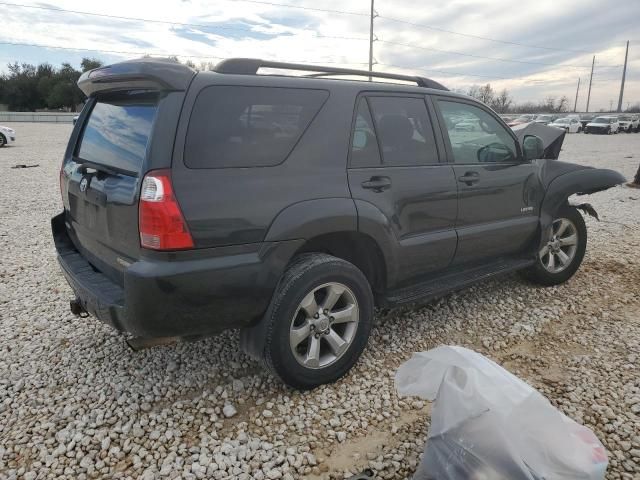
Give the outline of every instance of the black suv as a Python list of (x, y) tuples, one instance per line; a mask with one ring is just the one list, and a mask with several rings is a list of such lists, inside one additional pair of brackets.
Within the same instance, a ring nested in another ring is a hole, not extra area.
[[(376, 306), (387, 306), (424, 301), (497, 274), (519, 270), (534, 282), (553, 286), (573, 276), (584, 256), (587, 238), (584, 220), (567, 198), (574, 193), (591, 193), (625, 182), (619, 173), (544, 159), (542, 139), (528, 135), (521, 141), (489, 107), (426, 78), (247, 59), (223, 60), (212, 72), (198, 72), (169, 60), (142, 59), (99, 68), (84, 74), (77, 84), (90, 97), (72, 132), (59, 176), (65, 210), (51, 220), (59, 262), (77, 297), (71, 303), (72, 312), (85, 317), (87, 312), (133, 337), (139, 346), (177, 338), (192, 339), (240, 327), (242, 349), (263, 362), (288, 385), (306, 389), (338, 379), (353, 366), (367, 343)], [(303, 76), (283, 75), (283, 71), (308, 72)], [(273, 75), (257, 74), (264, 68), (278, 70)]]

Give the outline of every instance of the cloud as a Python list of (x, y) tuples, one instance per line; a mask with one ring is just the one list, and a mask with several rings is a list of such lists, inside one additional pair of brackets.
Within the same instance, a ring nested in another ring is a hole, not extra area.
[[(376, 2), (379, 16), (375, 21), (374, 55), (378, 63), (376, 69), (418, 73), (430, 76), (452, 88), (467, 88), (471, 85), (490, 82), (495, 88), (509, 88), (518, 102), (541, 99), (548, 95), (574, 97), (577, 80), (581, 78), (582, 91), (580, 103), (584, 109), (592, 55), (597, 55), (591, 104), (595, 108), (608, 108), (610, 99), (617, 100), (621, 67), (609, 67), (623, 63), (625, 39), (636, 36), (636, 21), (640, 16), (640, 2), (627, 2), (623, 5), (613, 1), (583, 0), (579, 3), (538, 0), (534, 2), (514, 2), (510, 0), (450, 0), (419, 8), (410, 0)], [(16, 7), (4, 7), (0, 41), (152, 54), (177, 55), (197, 62), (214, 62), (227, 57), (255, 57), (313, 63), (340, 63), (353, 68), (365, 68), (368, 60), (368, 3), (354, 0), (326, 0), (320, 3), (303, 0), (277, 0), (301, 6), (359, 13), (363, 15), (329, 13), (236, 0), (167, 0), (162, 2), (162, 9), (149, 7), (158, 3), (115, 0), (106, 3), (93, 0), (60, 0), (55, 7), (110, 15), (156, 19), (167, 23), (109, 18)], [(0, 59), (6, 62), (10, 59), (54, 63), (87, 55), (109, 60), (131, 58), (131, 54), (88, 53), (2, 45)], [(639, 41), (631, 46), (625, 100), (640, 102), (640, 45)], [(476, 37), (500, 38), (504, 43), (488, 41)], [(532, 63), (508, 62), (477, 57), (488, 57)], [(414, 44), (423, 49), (401, 46), (396, 43)], [(442, 30), (460, 32), (477, 37), (453, 34)], [(548, 48), (528, 47), (512, 43), (532, 45)], [(397, 18), (413, 24), (393, 21)], [(548, 63), (554, 66), (538, 65), (533, 63)]]

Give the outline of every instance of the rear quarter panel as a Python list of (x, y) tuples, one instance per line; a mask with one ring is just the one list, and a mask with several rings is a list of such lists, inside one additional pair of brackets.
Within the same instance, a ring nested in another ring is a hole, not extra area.
[[(280, 87), (308, 88), (298, 80), (265, 76), (220, 75), (213, 73), (200, 73), (194, 80), (187, 94), (179, 123), (173, 156), (172, 177), (177, 197), (197, 247), (210, 247), (264, 241), (270, 226), (279, 213), (291, 205), (310, 200), (331, 198), (350, 199), (346, 167), (352, 107), (356, 95), (349, 89), (332, 89), (327, 100), (286, 160), (279, 165), (264, 167), (197, 169), (188, 168), (184, 162), (184, 150), (188, 124), (197, 95), (202, 89), (214, 85), (268, 86)], [(323, 88), (316, 82), (310, 81), (310, 88)], [(283, 235), (297, 237), (298, 232)], [(284, 241), (290, 238), (276, 238)]]

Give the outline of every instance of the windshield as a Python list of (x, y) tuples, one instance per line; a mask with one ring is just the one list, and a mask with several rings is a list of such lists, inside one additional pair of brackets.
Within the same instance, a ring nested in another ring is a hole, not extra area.
[(111, 167), (129, 172), (139, 172), (143, 163), (151, 130), (157, 107), (154, 99), (140, 98), (133, 99), (128, 96), (114, 100), (99, 100), (94, 106), (84, 130), (77, 156), (82, 160)]
[(618, 118), (620, 119), (618, 120), (626, 121), (630, 121), (633, 119), (629, 116), (622, 116)]
[(557, 120), (553, 123), (562, 124), (566, 124), (570, 123), (570, 120), (567, 118), (562, 118)]
[(606, 118), (602, 117), (597, 117), (593, 122), (593, 123), (597, 123), (606, 124), (610, 123), (610, 120)]
[(548, 115), (538, 115), (540, 116), (536, 117), (536, 120), (540, 120), (547, 121), (551, 120), (552, 117)]

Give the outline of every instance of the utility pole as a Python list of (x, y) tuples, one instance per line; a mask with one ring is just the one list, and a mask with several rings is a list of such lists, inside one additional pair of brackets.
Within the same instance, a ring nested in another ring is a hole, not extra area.
[[(374, 7), (374, 0), (371, 0), (370, 23), (369, 51), (369, 72), (372, 72), (373, 62), (373, 47), (374, 35), (373, 37), (375, 12)], [(369, 76), (369, 81), (371, 81), (373, 77)]]
[(589, 111), (589, 107), (591, 90), (592, 84), (593, 74), (595, 62), (595, 56), (594, 54), (593, 58), (591, 71), (589, 84), (587, 101), (586, 108), (586, 113), (590, 112)]
[(581, 80), (579, 76), (577, 86), (575, 99), (574, 108), (573, 112), (575, 113), (577, 110), (577, 105), (579, 90), (580, 86), (580, 82)]
[(627, 41), (626, 45), (626, 49), (624, 65), (623, 69), (621, 85), (619, 99), (618, 103), (617, 112), (621, 112), (622, 110), (622, 106), (624, 90), (626, 73), (628, 56), (629, 45), (629, 41)]

